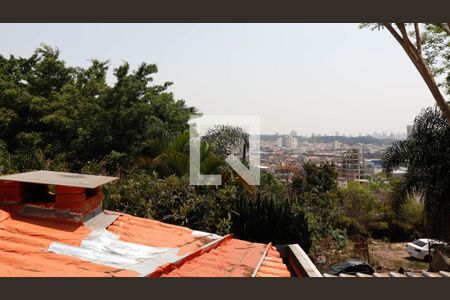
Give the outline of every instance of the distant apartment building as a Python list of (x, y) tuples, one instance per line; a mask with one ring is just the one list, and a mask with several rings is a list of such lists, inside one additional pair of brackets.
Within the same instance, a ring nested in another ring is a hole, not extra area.
[(279, 137), (278, 137), (276, 142), (276, 146), (280, 148), (283, 147), (283, 137), (281, 136)]
[(342, 153), (340, 160), (338, 164), (338, 175), (341, 180), (345, 180), (348, 182), (356, 180), (365, 179), (365, 168), (366, 170), (364, 159), (363, 151), (359, 148), (353, 148)]
[(333, 148), (334, 150), (338, 150), (341, 149), (341, 143), (338, 141), (334, 141), (333, 144)]
[(298, 140), (296, 136), (289, 136), (287, 140), (288, 149), (289, 148), (293, 148), (291, 149), (297, 148), (298, 144)]
[(292, 149), (297, 148), (298, 144), (298, 140), (296, 136), (292, 136), (284, 135), (286, 136), (281, 136), (277, 138), (277, 142), (276, 145), (281, 148), (282, 147)]

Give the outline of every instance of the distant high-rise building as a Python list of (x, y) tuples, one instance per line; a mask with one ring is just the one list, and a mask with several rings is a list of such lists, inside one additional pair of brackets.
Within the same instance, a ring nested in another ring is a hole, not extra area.
[(293, 137), (297, 137), (297, 135), (298, 135), (296, 131), (292, 130), (290, 133), (291, 136)]
[(335, 150), (339, 150), (341, 148), (341, 144), (340, 142), (336, 140), (336, 141), (333, 142), (333, 149)]
[(364, 157), (363, 153), (360, 148), (353, 148), (343, 153), (339, 163), (338, 164), (338, 169), (339, 177), (347, 181), (348, 182), (353, 181), (359, 179), (363, 179), (365, 175), (365, 171), (366, 165), (365, 167)]
[(285, 135), (278, 138), (277, 139), (276, 145), (279, 147), (289, 148), (294, 149), (292, 148), (297, 148), (298, 144), (298, 139), (296, 138), (298, 137)]
[(278, 137), (277, 139), (276, 146), (281, 147), (279, 148), (283, 147), (283, 137)]
[(298, 140), (296, 136), (289, 136), (288, 139), (288, 146), (286, 147), (291, 148), (297, 148), (298, 142)]

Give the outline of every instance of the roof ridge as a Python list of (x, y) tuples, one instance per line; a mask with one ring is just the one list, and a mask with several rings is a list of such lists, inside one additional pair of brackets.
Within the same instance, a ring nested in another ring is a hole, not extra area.
[(228, 240), (233, 239), (233, 234), (227, 234), (227, 235), (218, 240), (213, 241), (192, 252), (187, 254), (176, 261), (172, 263), (167, 264), (160, 266), (154, 271), (145, 277), (160, 277), (164, 274), (168, 273), (175, 269), (180, 267), (185, 263), (192, 260), (197, 257), (201, 256), (204, 253), (216, 248), (221, 244)]
[(258, 264), (254, 270), (254, 271), (251, 277), (256, 277), (256, 276), (264, 261), (267, 256), (268, 253), (272, 245), (272, 244), (270, 241), (268, 245), (267, 245), (265, 250), (262, 255)]

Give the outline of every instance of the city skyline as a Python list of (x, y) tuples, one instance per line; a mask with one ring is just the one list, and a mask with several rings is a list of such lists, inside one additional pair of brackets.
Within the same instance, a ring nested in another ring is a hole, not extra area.
[[(301, 137), (322, 136), (333, 136), (346, 137), (371, 136), (376, 138), (394, 136), (402, 136), (407, 137), (407, 132), (406, 128), (403, 132), (401, 131), (395, 132), (397, 131), (391, 131), (387, 130), (379, 132), (363, 133), (357, 133), (357, 134), (342, 132), (306, 132), (298, 131), (296, 135)], [(270, 132), (268, 133), (260, 133), (263, 135), (269, 135), (280, 136), (293, 135), (289, 132)], [(408, 125), (411, 126), (413, 125)]]

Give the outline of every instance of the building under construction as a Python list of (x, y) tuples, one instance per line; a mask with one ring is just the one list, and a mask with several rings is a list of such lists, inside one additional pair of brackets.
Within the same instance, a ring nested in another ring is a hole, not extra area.
[(353, 148), (349, 150), (344, 152), (343, 152), (338, 164), (338, 174), (339, 178), (348, 182), (365, 178), (365, 168), (364, 155), (364, 151), (359, 148)]

